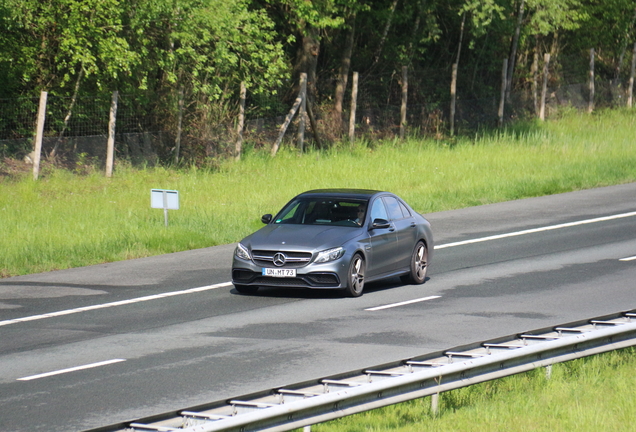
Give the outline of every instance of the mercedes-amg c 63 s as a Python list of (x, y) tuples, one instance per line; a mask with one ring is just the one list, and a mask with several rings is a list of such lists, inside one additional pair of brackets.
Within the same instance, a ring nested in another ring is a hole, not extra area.
[(273, 287), (345, 290), (348, 295), (356, 297), (362, 294), (365, 283), (391, 277), (400, 277), (404, 283), (423, 284), (425, 280), (434, 245), (430, 224), (399, 197), (389, 192), (353, 189), (324, 189), (309, 191), (296, 196), (277, 215), (265, 214), (261, 220), (266, 226), (245, 238), (236, 246), (232, 268), (232, 282), (239, 293), (253, 293), (260, 287)]

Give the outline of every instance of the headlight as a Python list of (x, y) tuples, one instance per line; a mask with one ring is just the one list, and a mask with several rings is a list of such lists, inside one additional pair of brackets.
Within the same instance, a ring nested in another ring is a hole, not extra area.
[(345, 253), (345, 249), (341, 247), (330, 249), (318, 253), (315, 263), (323, 263), (333, 261), (338, 259), (342, 257)]
[(236, 246), (235, 252), (235, 256), (240, 259), (247, 260), (251, 260), (251, 256), (248, 250), (245, 246), (240, 243)]

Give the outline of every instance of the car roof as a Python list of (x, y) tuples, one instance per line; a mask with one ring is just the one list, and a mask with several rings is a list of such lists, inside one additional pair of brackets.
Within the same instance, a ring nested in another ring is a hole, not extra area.
[(307, 197), (311, 196), (320, 197), (328, 197), (349, 198), (368, 199), (377, 194), (382, 193), (387, 193), (379, 190), (361, 189), (339, 188), (334, 188), (332, 189), (319, 189), (307, 191), (298, 195), (298, 197)]

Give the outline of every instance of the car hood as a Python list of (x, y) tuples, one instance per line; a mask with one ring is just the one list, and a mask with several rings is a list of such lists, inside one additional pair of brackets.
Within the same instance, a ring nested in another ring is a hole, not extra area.
[(269, 224), (242, 240), (243, 244), (253, 250), (281, 250), (318, 251), (340, 246), (355, 237), (360, 235), (364, 232), (362, 228), (330, 226)]

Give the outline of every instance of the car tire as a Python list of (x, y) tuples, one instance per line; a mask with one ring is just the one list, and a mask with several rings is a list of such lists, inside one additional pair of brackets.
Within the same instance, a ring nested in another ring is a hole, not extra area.
[(358, 297), (362, 295), (365, 279), (364, 281), (366, 266), (364, 258), (361, 254), (355, 254), (352, 259), (349, 265), (349, 269), (347, 277), (347, 284), (346, 291), (349, 296), (354, 297)]
[(257, 292), (258, 288), (257, 286), (240, 285), (234, 284), (236, 291), (242, 294), (253, 294)]
[(419, 284), (423, 284), (426, 279), (428, 264), (428, 251), (426, 245), (423, 241), (419, 241), (416, 245), (413, 251), (410, 262), (410, 270), (409, 274), (402, 276), (401, 279), (404, 283)]

